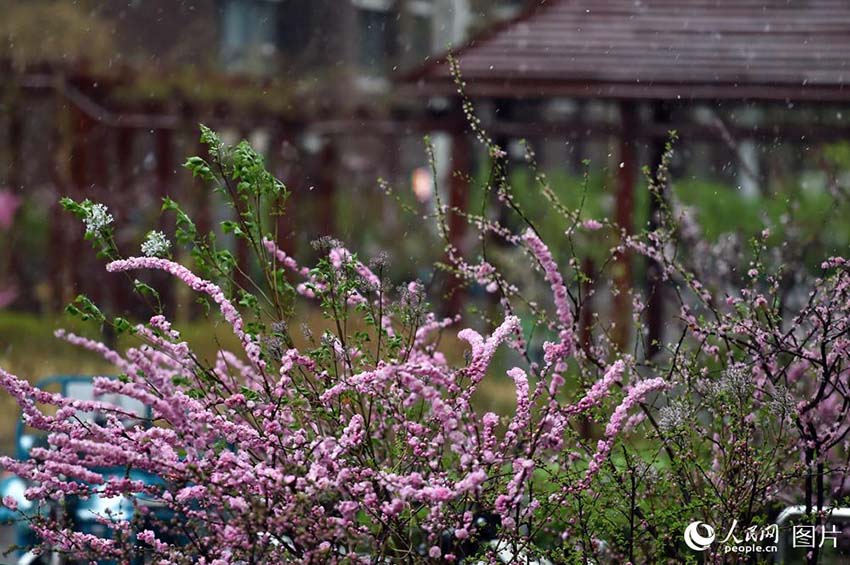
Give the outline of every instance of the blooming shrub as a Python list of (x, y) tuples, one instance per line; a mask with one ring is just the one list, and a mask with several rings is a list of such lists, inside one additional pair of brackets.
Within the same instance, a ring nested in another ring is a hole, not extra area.
[[(81, 336), (59, 331), (57, 337), (104, 355), (120, 376), (96, 378), (99, 393), (131, 397), (150, 409), (149, 419), (105, 400), (73, 400), (39, 390), (0, 369), (0, 385), (18, 401), (27, 425), (47, 433), (48, 446), (33, 448), (27, 461), (0, 458), (0, 465), (31, 482), (26, 499), (46, 508), (73, 497), (126, 497), (134, 509), (130, 517), (106, 511), (97, 518), (110, 529), (106, 538), (72, 530), (59, 514), (22, 514), (49, 550), (87, 559), (128, 561), (140, 555), (159, 563), (246, 563), (501, 562), (537, 559), (558, 562), (680, 562), (692, 555), (680, 541), (684, 525), (697, 518), (723, 527), (767, 521), (786, 501), (804, 503), (814, 525), (845, 496), (849, 398), (847, 386), (849, 264), (838, 257), (824, 262), (825, 277), (788, 286), (781, 256), (770, 258), (767, 233), (753, 244), (746, 275), (699, 277), (721, 258), (695, 254), (698, 226), (686, 226), (666, 188), (666, 160), (652, 186), (661, 206), (657, 230), (624, 238), (609, 220), (586, 218), (560, 204), (539, 174), (541, 194), (565, 220), (566, 264), (545, 244), (513, 198), (505, 179), (505, 156), (472, 121), (493, 160), (492, 191), (523, 227), (501, 225), (486, 215), (465, 215), (485, 242), (475, 260), (447, 242), (445, 269), (464, 284), (478, 285), (498, 300), (499, 316), (484, 330), (461, 326), (461, 316), (436, 314), (422, 281), (410, 281), (397, 289), (384, 277), (385, 258), (365, 261), (331, 238), (315, 241), (316, 266), (304, 267), (279, 247), (274, 227), (289, 195), (246, 142), (228, 147), (208, 128), (201, 132), (210, 156), (189, 158), (186, 167), (229, 199), (235, 213), (218, 234), (202, 234), (176, 202), (166, 198), (163, 209), (176, 215), (175, 241), (188, 249), (192, 268), (170, 259), (171, 243), (162, 232), (149, 233), (138, 256), (122, 257), (112, 238), (113, 217), (100, 203), (63, 201), (65, 207), (80, 218), (110, 273), (125, 273), (154, 312), (145, 324), (109, 318), (87, 298), (79, 296), (68, 312), (132, 335), (140, 344), (121, 353)], [(619, 291), (603, 277), (592, 282), (579, 270), (576, 246), (588, 232), (605, 232), (615, 241), (610, 256), (643, 255), (655, 261), (680, 306), (667, 331), (677, 338), (652, 357), (642, 329), (643, 299), (634, 293), (636, 340), (624, 346), (611, 340), (612, 323), (601, 317), (582, 322), (591, 297)], [(135, 278), (150, 270), (167, 272), (194, 291), (213, 317), (222, 317), (241, 345), (237, 351), (219, 350), (214, 359), (201, 359), (162, 313), (156, 290)], [(514, 384), (514, 413), (482, 410), (478, 391), (486, 380), (507, 378)], [(238, 264), (222, 236), (242, 239), (256, 257), (253, 266)], [(298, 328), (301, 301), (321, 310), (327, 323), (316, 328)], [(468, 352), (462, 361), (440, 346), (446, 333), (454, 333)], [(512, 281), (519, 263), (539, 273), (527, 289)], [(439, 207), (440, 234), (447, 237), (446, 213), (460, 213)], [(509, 248), (497, 257), (485, 244), (495, 239)], [(156, 480), (134, 479), (133, 470)]]

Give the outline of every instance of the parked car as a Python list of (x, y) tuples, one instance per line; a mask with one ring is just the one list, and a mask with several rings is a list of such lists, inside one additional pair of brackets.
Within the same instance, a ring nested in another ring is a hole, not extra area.
[[(150, 502), (141, 497), (134, 499), (127, 496), (105, 497), (95, 494), (85, 499), (73, 497), (67, 499), (61, 504), (36, 505), (25, 497), (25, 491), (30, 485), (21, 477), (6, 472), (0, 481), (0, 497), (12, 497), (17, 503), (17, 511), (0, 506), (0, 523), (11, 524), (15, 531), (15, 544), (20, 549), (17, 564), (42, 564), (70, 563), (56, 552), (45, 551), (39, 554), (31, 549), (39, 544), (39, 538), (30, 526), (29, 519), (39, 513), (45, 515), (51, 513), (77, 531), (105, 538), (112, 537), (112, 529), (97, 517), (133, 520), (137, 505), (149, 507), (140, 529), (155, 529), (153, 523), (170, 520), (172, 513), (167, 508), (151, 506)], [(53, 376), (40, 381), (35, 385), (44, 390), (61, 393), (64, 397), (81, 400), (103, 400), (122, 408), (139, 417), (128, 419), (127, 425), (150, 425), (150, 408), (131, 398), (116, 395), (100, 396), (95, 395), (92, 376)], [(16, 425), (15, 455), (18, 460), (27, 460), (33, 447), (47, 447), (47, 435), (43, 432), (28, 428), (20, 417)], [(147, 472), (123, 467), (92, 469), (107, 479), (114, 477), (128, 478), (150, 484), (160, 483), (161, 479)], [(101, 416), (95, 413), (81, 413), (78, 417), (94, 421)], [(140, 555), (135, 562), (142, 563), (144, 558)]]

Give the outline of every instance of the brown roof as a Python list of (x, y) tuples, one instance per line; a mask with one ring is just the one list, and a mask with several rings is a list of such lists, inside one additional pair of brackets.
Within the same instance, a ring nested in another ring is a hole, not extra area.
[[(478, 36), (457, 51), (469, 93), (482, 96), (565, 96), (674, 99), (678, 98), (793, 99), (850, 101), (850, 0), (548, 0), (509, 22)], [(453, 92), (448, 66), (437, 59), (407, 76), (406, 82), (416, 84), (422, 94)]]

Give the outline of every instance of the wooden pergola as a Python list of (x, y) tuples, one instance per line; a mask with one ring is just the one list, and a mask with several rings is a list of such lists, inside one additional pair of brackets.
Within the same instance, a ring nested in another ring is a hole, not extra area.
[[(765, 139), (814, 142), (850, 139), (850, 126), (838, 124), (763, 123), (714, 128), (692, 121), (673, 122), (671, 110), (692, 104), (823, 105), (850, 105), (850, 1), (837, 0), (543, 0), (517, 17), (487, 30), (453, 51), (459, 62), (467, 94), (474, 100), (541, 100), (559, 98), (608, 101), (619, 106), (619, 123), (589, 123), (580, 115), (569, 121), (532, 124), (496, 118), (488, 126), (491, 135), (517, 137), (540, 135), (580, 136), (589, 133), (618, 137), (620, 167), (617, 173), (616, 220), (626, 231), (633, 231), (632, 211), (638, 166), (636, 148), (641, 142), (649, 145), (656, 160), (671, 128), (684, 139)], [(440, 57), (406, 75), (399, 86), (406, 94), (427, 98), (450, 98), (458, 109), (457, 90), (444, 56)], [(647, 265), (649, 343), (661, 339), (661, 297), (657, 265)], [(468, 169), (470, 150), (462, 119), (447, 120), (453, 139), (453, 168)], [(454, 175), (451, 187), (451, 205), (464, 208), (467, 200), (462, 177)], [(628, 311), (627, 296), (620, 292), (614, 310)]]
[[(2, 89), (7, 103), (3, 122), (9, 153), (7, 176), (9, 186), (24, 196), (32, 189), (25, 180), (25, 154), (27, 131), (38, 137), (40, 152), (34, 159), (45, 166), (52, 191), (45, 253), (51, 306), (58, 309), (78, 293), (84, 292), (101, 302), (118, 301), (123, 308), (132, 302), (123, 286), (108, 284), (87, 275), (94, 270), (93, 253), (86, 253), (79, 225), (58, 206), (58, 198), (67, 195), (77, 199), (90, 198), (107, 203), (120, 217), (151, 212), (138, 204), (144, 197), (156, 203), (164, 196), (184, 197), (197, 213), (195, 219), (202, 234), (213, 226), (209, 192), (197, 183), (189, 187), (180, 175), (180, 160), (188, 151), (201, 154), (206, 150), (197, 142), (199, 122), (221, 130), (231, 130), (242, 139), (257, 128), (265, 128), (269, 137), (268, 146), (278, 148), (301, 134), (312, 116), (291, 111), (291, 94), (286, 85), (269, 79), (222, 74), (199, 77), (197, 85), (169, 81), (169, 77), (143, 76), (134, 69), (92, 70), (80, 64), (32, 64), (22, 68), (2, 59), (0, 74), (6, 80)], [(316, 199), (331, 200), (333, 187), (316, 180)], [(21, 273), (26, 259), (13, 247), (11, 272)], [(46, 115), (46, 127), (27, 126), (35, 108)], [(174, 299), (170, 282), (163, 279), (163, 303), (172, 309)], [(240, 265), (247, 260), (248, 250), (241, 242), (235, 250)], [(271, 166), (280, 166), (278, 152), (270, 152)], [(149, 172), (141, 165), (144, 158), (152, 164)], [(279, 220), (284, 234), (292, 229)], [(129, 187), (144, 187), (134, 192)]]

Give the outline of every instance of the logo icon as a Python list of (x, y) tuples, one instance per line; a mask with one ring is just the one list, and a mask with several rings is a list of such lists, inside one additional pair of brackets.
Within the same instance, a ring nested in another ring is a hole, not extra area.
[(715, 532), (713, 527), (701, 521), (694, 521), (687, 526), (684, 533), (684, 541), (688, 547), (695, 551), (704, 551), (715, 541)]

